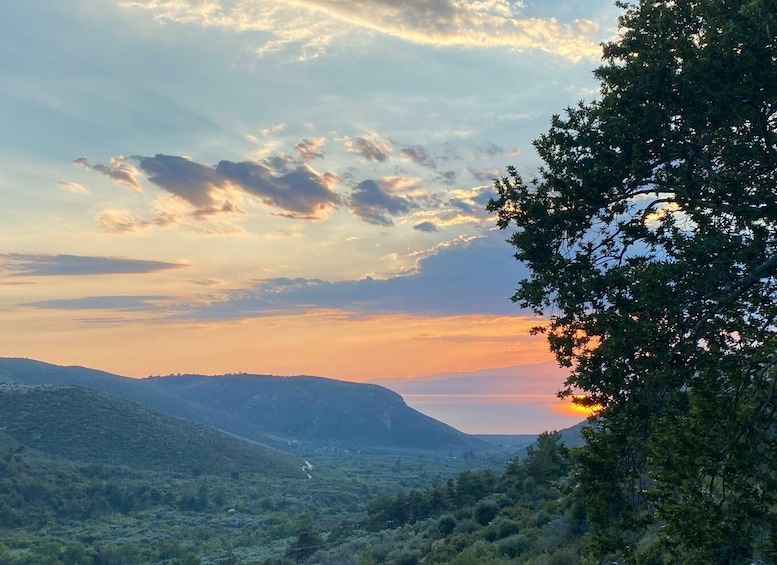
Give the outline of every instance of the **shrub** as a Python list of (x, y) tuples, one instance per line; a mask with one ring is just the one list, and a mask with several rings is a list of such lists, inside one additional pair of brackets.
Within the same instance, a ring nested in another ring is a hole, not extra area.
[(579, 561), (575, 555), (567, 552), (559, 553), (552, 556), (549, 560), (547, 565), (578, 565)]
[(440, 517), (437, 523), (437, 528), (440, 534), (446, 536), (452, 534), (457, 524), (457, 520), (452, 514), (447, 514)]
[(393, 555), (390, 561), (391, 565), (417, 565), (421, 559), (422, 555), (420, 551), (416, 550), (408, 551), (410, 550), (404, 550), (394, 555)]
[(519, 532), (519, 524), (515, 521), (509, 518), (503, 517), (499, 517), (492, 522), (493, 537), (494, 536), (492, 541), (503, 539), (511, 535), (518, 534)]
[(488, 500), (479, 502), (475, 507), (474, 512), (474, 517), (480, 525), (486, 525), (492, 521), (496, 516), (498, 514), (499, 508), (495, 502)]
[(497, 550), (500, 555), (504, 555), (510, 558), (516, 558), (528, 550), (531, 546), (531, 540), (526, 536), (522, 534), (514, 534), (500, 541), (497, 545)]
[(479, 524), (473, 519), (468, 518), (459, 521), (455, 527), (454, 531), (458, 533), (471, 533), (479, 529)]

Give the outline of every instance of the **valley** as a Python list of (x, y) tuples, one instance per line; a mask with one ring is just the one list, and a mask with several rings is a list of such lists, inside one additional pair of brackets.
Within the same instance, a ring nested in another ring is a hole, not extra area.
[[(455, 521), (455, 532), (481, 540), (476, 508), (507, 508), (510, 496), (504, 469), (520, 467), (534, 436), (468, 436), (406, 407), (398, 395), (375, 385), (355, 385), (324, 379), (235, 376), (219, 377), (179, 376), (134, 380), (82, 368), (60, 367), (28, 360), (0, 359), (0, 562), (8, 565), (165, 563), (169, 565), (239, 563), (275, 564), (298, 563), (344, 564), (415, 563), (431, 551), (430, 543), (446, 539), (444, 523)], [(222, 429), (202, 424), (203, 415), (212, 409), (210, 419), (226, 423)], [(494, 542), (494, 559), (503, 559)], [(336, 425), (336, 418), (356, 424)], [(191, 420), (171, 414), (196, 415)], [(248, 432), (241, 438), (234, 430)]]

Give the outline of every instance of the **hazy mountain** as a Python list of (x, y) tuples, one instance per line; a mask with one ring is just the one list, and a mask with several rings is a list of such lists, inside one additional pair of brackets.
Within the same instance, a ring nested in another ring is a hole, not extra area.
[(534, 390), (535, 385), (540, 385), (547, 389), (547, 382), (554, 383), (560, 389), (569, 372), (559, 367), (554, 360), (544, 363), (519, 365), (501, 368), (485, 369), (469, 372), (439, 373), (420, 377), (406, 378), (399, 377), (395, 378), (376, 379), (371, 382), (391, 389), (401, 394), (525, 394)]
[(210, 473), (215, 472), (250, 471), (272, 476), (300, 476), (300, 462), (289, 455), (203, 425), (167, 415), (130, 401), (79, 386), (0, 384), (0, 433), (7, 444), (13, 442), (36, 450), (49, 457), (92, 463), (127, 466), (157, 471), (196, 472)]
[(545, 430), (572, 425), (578, 421), (574, 415), (563, 413), (556, 409), (561, 402), (554, 393), (562, 386), (569, 372), (558, 367), (554, 361), (542, 363), (528, 364), (466, 372), (439, 373), (415, 378), (394, 378), (378, 379), (371, 382), (387, 387), (402, 395), (408, 405), (429, 415), (471, 433), (484, 434), (500, 434), (507, 430), (538, 433)]
[(325, 446), (383, 449), (409, 448), (455, 450), (484, 448), (488, 444), (409, 408), (397, 393), (373, 384), (358, 384), (316, 377), (279, 377), (263, 375), (230, 375), (214, 377), (187, 375), (133, 379), (80, 367), (62, 367), (25, 359), (0, 359), (0, 381), (30, 384), (69, 384), (87, 387), (135, 401), (165, 413), (203, 423), (269, 445), (282, 446), (299, 442), (318, 447)]

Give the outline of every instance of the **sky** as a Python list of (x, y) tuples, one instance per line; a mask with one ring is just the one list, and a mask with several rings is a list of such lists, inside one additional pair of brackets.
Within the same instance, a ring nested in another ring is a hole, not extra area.
[[(312, 374), (356, 382), (526, 365), (550, 360), (544, 341), (527, 333), (539, 321), (508, 300), (525, 272), (486, 209), (494, 179), (512, 165), (529, 178), (540, 164), (530, 142), (548, 128), (551, 115), (598, 94), (592, 71), (600, 61), (600, 43), (615, 37), (619, 11), (610, 0), (81, 0), (60, 2), (7, 1), (0, 25), (0, 155), (0, 356), (28, 357), (52, 363), (82, 365), (134, 377), (173, 373)], [(483, 427), (475, 408), (468, 420), (456, 423), (466, 431), (532, 433), (540, 425), (537, 414)], [(552, 398), (561, 381), (527, 379), (517, 398)], [(574, 423), (579, 415), (548, 407), (542, 425)]]

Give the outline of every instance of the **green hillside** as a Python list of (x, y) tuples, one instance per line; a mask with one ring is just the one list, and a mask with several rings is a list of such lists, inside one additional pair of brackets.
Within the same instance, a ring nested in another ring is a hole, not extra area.
[(154, 411), (136, 403), (77, 386), (0, 384), (0, 429), (7, 438), (51, 457), (93, 463), (127, 466), (151, 470), (190, 473), (211, 473), (241, 471), (262, 473), (271, 476), (304, 476), (296, 459), (276, 451), (208, 427)]

